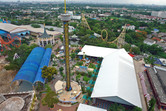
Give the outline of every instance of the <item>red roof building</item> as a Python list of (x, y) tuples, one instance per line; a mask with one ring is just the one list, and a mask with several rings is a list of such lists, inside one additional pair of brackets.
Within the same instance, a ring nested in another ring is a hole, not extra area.
[(152, 40), (159, 41), (161, 41), (161, 39), (156, 37), (153, 37)]

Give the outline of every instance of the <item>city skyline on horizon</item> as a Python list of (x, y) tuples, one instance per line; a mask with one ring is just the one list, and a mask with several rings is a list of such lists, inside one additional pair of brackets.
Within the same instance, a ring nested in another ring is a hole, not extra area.
[[(74, 2), (79, 3), (77, 2), (86, 3), (91, 3), (93, 2), (94, 4), (97, 3), (95, 4), (100, 3), (106, 4), (105, 3), (109, 4), (107, 3), (112, 4), (110, 3), (117, 4), (138, 4), (153, 5), (166, 5), (166, 0), (138, 0), (140, 1), (134, 0), (122, 0), (124, 1), (120, 0), (115, 0), (117, 1), (113, 0), (101, 0), (103, 1), (97, 0), (90, 1), (78, 0), (67, 0), (67, 2)], [(18, 2), (16, 1), (25, 2), (64, 2), (61, 0), (6, 0), (8, 1), (4, 0), (0, 0), (2, 2)]]

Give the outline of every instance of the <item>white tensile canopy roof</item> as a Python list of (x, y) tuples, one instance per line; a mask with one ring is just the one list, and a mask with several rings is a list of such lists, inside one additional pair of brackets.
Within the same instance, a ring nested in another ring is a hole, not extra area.
[[(99, 57), (103, 57), (103, 59), (94, 87), (91, 97), (92, 98), (98, 98), (114, 102), (122, 103), (123, 104), (136, 106), (142, 108), (140, 97), (137, 80), (136, 77), (134, 65), (132, 57), (123, 49), (116, 49), (106, 48), (91, 46), (85, 46), (82, 50), (83, 53), (84, 51), (86, 55), (91, 56)], [(81, 55), (81, 51), (79, 54)]]
[(93, 106), (82, 104), (80, 103), (78, 108), (77, 111), (107, 111), (107, 110), (100, 108), (95, 107)]
[(86, 45), (82, 48), (81, 52), (78, 53), (78, 55), (83, 55), (84, 51), (86, 53), (84, 54), (88, 56), (99, 57), (103, 57), (118, 50), (120, 49), (107, 48), (103, 47), (92, 46), (90, 45)]

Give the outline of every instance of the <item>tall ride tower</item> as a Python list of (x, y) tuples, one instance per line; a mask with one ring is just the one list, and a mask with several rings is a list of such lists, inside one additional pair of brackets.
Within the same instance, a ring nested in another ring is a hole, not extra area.
[(65, 61), (66, 65), (65, 63), (66, 77), (66, 91), (68, 91), (72, 90), (70, 80), (70, 72), (69, 57), (69, 39), (68, 35), (69, 31), (68, 33), (69, 26), (68, 28), (68, 23), (71, 19), (70, 15), (68, 14), (66, 14), (66, 0), (64, 0), (65, 8), (65, 14), (62, 14), (61, 17), (62, 22), (63, 20), (64, 28), (64, 38), (65, 52)]

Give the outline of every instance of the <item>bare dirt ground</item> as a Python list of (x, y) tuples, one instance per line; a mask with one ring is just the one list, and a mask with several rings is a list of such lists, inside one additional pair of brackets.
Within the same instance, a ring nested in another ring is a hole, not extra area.
[(8, 70), (10, 71), (5, 70), (4, 66), (7, 64), (1, 59), (6, 59), (1, 57), (0, 56), (0, 60), (4, 62), (2, 63), (1, 61), (0, 64), (0, 93), (8, 93), (12, 91), (15, 87), (15, 83), (11, 84), (13, 79), (14, 79), (15, 76), (17, 72), (16, 71)]

